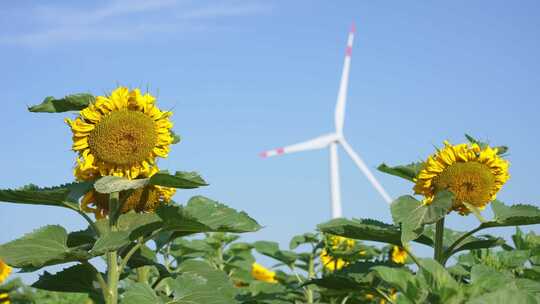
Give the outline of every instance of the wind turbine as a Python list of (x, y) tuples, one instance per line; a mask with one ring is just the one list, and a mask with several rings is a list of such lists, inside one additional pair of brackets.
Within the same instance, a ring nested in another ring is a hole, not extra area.
[(335, 132), (323, 135), (310, 140), (264, 152), (260, 154), (263, 158), (290, 153), (326, 148), (328, 147), (330, 152), (330, 179), (331, 201), (332, 218), (337, 218), (342, 216), (339, 169), (338, 150), (338, 145), (341, 145), (354, 162), (367, 178), (372, 185), (388, 204), (393, 201), (359, 155), (353, 150), (344, 137), (343, 132), (348, 84), (352, 52), (355, 30), (355, 26), (353, 22), (348, 37), (344, 62), (334, 115), (335, 123)]

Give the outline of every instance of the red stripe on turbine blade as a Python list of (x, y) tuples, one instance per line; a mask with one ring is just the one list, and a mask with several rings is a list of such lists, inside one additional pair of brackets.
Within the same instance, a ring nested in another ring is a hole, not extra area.
[(346, 56), (350, 57), (351, 55), (352, 57), (352, 48), (351, 46), (347, 46), (346, 51)]
[(278, 148), (277, 150), (276, 148), (276, 153), (279, 154), (283, 154), (285, 152), (284, 149), (285, 148)]
[(354, 22), (352, 22), (350, 31), (351, 33), (355, 33), (356, 31), (356, 27)]
[(258, 155), (262, 158), (267, 158), (268, 156), (267, 152), (262, 152)]

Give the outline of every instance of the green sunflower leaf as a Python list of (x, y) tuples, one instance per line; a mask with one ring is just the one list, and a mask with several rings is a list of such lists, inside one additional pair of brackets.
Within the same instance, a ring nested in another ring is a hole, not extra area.
[(280, 250), (278, 242), (262, 241), (258, 241), (253, 244), (256, 251), (264, 255), (275, 259), (287, 265), (290, 265), (294, 263), (298, 257), (296, 253), (291, 251), (285, 250)]
[(507, 206), (503, 203), (495, 199), (491, 204), (492, 209), (495, 217), (494, 220), (482, 223), (481, 227), (485, 228), (496, 227), (512, 226), (527, 225), (540, 224), (540, 209), (537, 207), (532, 205), (516, 204), (518, 205)]
[(400, 177), (408, 180), (414, 182), (414, 180), (418, 174), (422, 169), (424, 167), (424, 163), (420, 162), (416, 162), (406, 165), (402, 165), (390, 167), (384, 163), (380, 165), (377, 169), (382, 172), (392, 175)]
[(105, 194), (109, 194), (114, 192), (118, 192), (135, 189), (142, 188), (148, 184), (148, 179), (137, 179), (131, 180), (123, 177), (115, 176), (104, 176), (99, 179), (94, 183), (94, 187), (97, 192)]
[(30, 184), (18, 189), (0, 189), (0, 202), (5, 202), (25, 204), (44, 205), (64, 207), (72, 209), (78, 209), (78, 199), (91, 189), (93, 183), (85, 182), (79, 183), (71, 183), (55, 187), (45, 188), (41, 188), (35, 185)]
[(156, 185), (174, 188), (189, 189), (197, 188), (203, 186), (208, 186), (207, 182), (196, 172), (190, 172), (176, 171), (174, 175), (169, 174), (167, 171), (162, 171), (149, 178), (148, 185)]
[(402, 292), (405, 297), (412, 301), (412, 303), (421, 303), (423, 299), (427, 296), (427, 292), (414, 276), (408, 269), (403, 268), (399, 268), (384, 266), (377, 266), (372, 268), (378, 276), (384, 281), (389, 284), (395, 287)]
[(162, 285), (166, 291), (171, 291), (175, 304), (231, 304), (238, 303), (235, 298), (237, 292), (227, 276), (224, 272), (215, 269), (206, 263), (201, 261), (189, 260), (182, 263), (179, 268), (180, 275), (174, 278), (172, 277), (164, 279)]
[[(454, 245), (457, 240), (466, 234), (466, 232), (460, 232), (445, 228), (444, 232), (443, 243), (443, 248), (448, 248), (453, 245), (455, 246), (451, 253), (445, 253), (453, 256), (453, 254), (461, 251), (477, 249), (490, 248), (497, 247), (505, 244), (505, 240), (502, 238), (496, 237), (489, 235), (471, 236), (473, 235), (467, 237), (458, 244)], [(423, 234), (434, 240), (435, 234), (435, 230), (433, 226), (426, 228)]]
[(154, 290), (146, 283), (133, 283), (128, 286), (125, 292), (122, 297), (121, 304), (160, 304), (164, 303), (156, 294)]
[(319, 242), (320, 241), (317, 235), (313, 233), (305, 233), (301, 235), (297, 235), (292, 238), (289, 244), (289, 249), (294, 249), (303, 244), (310, 243), (315, 244)]
[(67, 292), (90, 293), (95, 291), (94, 282), (97, 284), (97, 275), (94, 269), (90, 265), (84, 264), (77, 264), (79, 265), (72, 266), (54, 274), (51, 274), (46, 271), (39, 278), (36, 282), (32, 284), (32, 287), (50, 291)]
[(0, 258), (11, 266), (19, 268), (39, 268), (48, 265), (60, 264), (83, 259), (87, 259), (91, 257), (87, 252), (77, 248), (70, 248), (67, 246), (68, 236), (67, 232), (62, 226), (56, 225), (50, 225), (43, 227), (23, 236), (22, 238), (0, 245)]
[(157, 185), (166, 187), (186, 189), (191, 189), (209, 185), (197, 172), (187, 172), (177, 171), (173, 176), (166, 171), (161, 171), (149, 178), (131, 180), (126, 178), (115, 176), (104, 176), (95, 182), (94, 187), (98, 192), (106, 194), (142, 188), (148, 185)]
[(403, 196), (395, 200), (391, 206), (392, 215), (395, 223), (401, 225), (401, 240), (404, 244), (415, 239), (421, 235), (425, 225), (435, 223), (446, 215), (452, 206), (453, 194), (448, 191), (439, 191), (435, 196), (431, 204), (424, 204), (411, 196)]
[(447, 270), (440, 264), (436, 261), (432, 259), (420, 259), (419, 262), (420, 270), (418, 274), (423, 280), (425, 282), (432, 293), (436, 294), (441, 301), (440, 303), (446, 303), (445, 299), (446, 300), (457, 294), (460, 286)]
[[(401, 237), (401, 232), (398, 226), (391, 225), (370, 219), (350, 219), (339, 218), (317, 225), (318, 229), (322, 232), (341, 236), (353, 239), (375, 241), (402, 246)], [(415, 241), (429, 246), (433, 246), (433, 241), (426, 236), (420, 235)]]
[(239, 212), (222, 204), (202, 196), (195, 196), (189, 200), (186, 206), (170, 205), (163, 206), (157, 209), (156, 212), (163, 222), (164, 230), (173, 231), (177, 233), (189, 234), (203, 232), (251, 232), (259, 230), (261, 226), (244, 212)]
[(99, 238), (95, 243), (93, 247), (90, 252), (93, 256), (100, 256), (110, 251), (117, 250), (129, 244), (130, 242), (129, 233), (124, 231), (114, 231), (107, 233)]
[(45, 98), (43, 102), (40, 104), (28, 107), (29, 112), (36, 112), (57, 113), (71, 111), (79, 111), (87, 107), (95, 100), (94, 96), (90, 94), (82, 93), (80, 94), (76, 94), (68, 95), (63, 98), (57, 99), (51, 96)]

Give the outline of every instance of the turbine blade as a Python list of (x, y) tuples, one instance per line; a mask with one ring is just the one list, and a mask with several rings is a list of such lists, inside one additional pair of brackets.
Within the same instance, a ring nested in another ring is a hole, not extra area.
[(272, 150), (266, 151), (261, 153), (260, 156), (264, 158), (284, 154), (297, 152), (310, 150), (319, 149), (326, 147), (331, 143), (336, 141), (340, 138), (335, 134), (327, 134), (310, 140)]
[(348, 84), (353, 44), (354, 40), (355, 28), (354, 22), (349, 33), (348, 37), (343, 68), (339, 87), (336, 106), (335, 111), (335, 124), (337, 134), (342, 134), (345, 116), (346, 102), (348, 88)]
[(340, 142), (343, 146), (345, 150), (354, 162), (364, 174), (373, 186), (379, 193), (388, 204), (391, 204), (392, 198), (388, 194), (369, 169), (365, 163), (361, 158), (344, 139), (341, 139)]

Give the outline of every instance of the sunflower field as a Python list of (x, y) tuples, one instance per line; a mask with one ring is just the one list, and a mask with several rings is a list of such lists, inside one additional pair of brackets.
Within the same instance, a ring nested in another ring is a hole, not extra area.
[[(73, 94), (60, 99), (48, 97), (40, 104), (28, 108), (31, 113), (74, 113), (64, 121), (72, 132), (74, 159), (73, 180), (62, 185), (43, 188), (30, 184), (14, 189), (0, 189), (0, 203), (31, 204), (70, 209), (87, 222), (88, 228), (80, 231), (67, 231), (59, 220), (0, 246), (0, 303), (171, 304), (275, 304), (322, 303), (333, 304), (388, 303), (540, 303), (540, 237), (533, 232), (524, 233), (519, 226), (540, 224), (540, 208), (530, 205), (504, 203), (496, 199), (498, 192), (510, 178), (506, 146), (492, 146), (466, 134), (466, 142), (456, 145), (446, 142), (422, 162), (393, 166), (382, 164), (377, 169), (411, 184), (411, 192), (395, 199), (391, 205), (392, 223), (362, 218), (340, 218), (321, 223), (314, 230), (292, 237), (287, 249), (273, 241), (263, 240), (248, 242), (242, 241), (242, 233), (255, 232), (263, 227), (246, 213), (203, 196), (194, 196), (183, 204), (172, 200), (177, 191), (209, 186), (198, 173), (158, 167), (157, 158), (166, 158), (180, 138), (173, 130), (172, 112), (159, 109), (154, 96), (136, 89), (118, 87), (108, 95)], [(476, 216), (479, 225), (471, 231), (459, 231), (445, 225), (445, 217), (455, 212), (461, 216)], [(29, 286), (13, 276), (14, 268), (19, 272), (39, 272), (39, 279)], [(510, 241), (489, 233), (489, 228), (505, 227), (514, 231)], [(432, 247), (432, 258), (422, 257), (413, 252), (413, 243)], [(54, 265), (64, 265), (64, 269), (53, 274), (40, 269)], [(485, 218), (480, 212), (487, 207), (492, 209), (493, 218)]]

